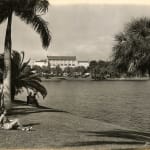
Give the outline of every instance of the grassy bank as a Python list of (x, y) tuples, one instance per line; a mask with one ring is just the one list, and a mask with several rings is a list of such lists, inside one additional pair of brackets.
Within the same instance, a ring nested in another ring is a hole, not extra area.
[(96, 120), (80, 117), (65, 111), (53, 109), (53, 108), (42, 107), (38, 108), (30, 106), (26, 106), (26, 104), (22, 102), (18, 103), (18, 101), (14, 106), (12, 111), (12, 115), (8, 116), (11, 118), (15, 118), (16, 117), (20, 119), (24, 126), (33, 126), (33, 131), (29, 132), (14, 130), (0, 130), (0, 148), (41, 148), (49, 148), (80, 149), (113, 149), (136, 148), (148, 148), (144, 146), (145, 142), (150, 140), (150, 133), (145, 133), (134, 131), (129, 130), (116, 125), (110, 124)]

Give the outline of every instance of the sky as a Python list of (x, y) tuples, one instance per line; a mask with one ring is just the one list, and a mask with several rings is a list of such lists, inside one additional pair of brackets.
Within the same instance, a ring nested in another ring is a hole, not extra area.
[(105, 4), (118, 5), (122, 4), (124, 5), (128, 4), (126, 5), (130, 4), (139, 5), (144, 5), (142, 4), (146, 5), (150, 5), (150, 1), (148, 0), (49, 0), (50, 3), (54, 5), (63, 5), (78, 4), (101, 4), (99, 5), (103, 4), (101, 5)]
[[(130, 0), (130, 4), (127, 0), (122, 0), (122, 4), (120, 0), (105, 0), (105, 3), (101, 0), (50, 0), (51, 5), (50, 5), (48, 13), (43, 17), (49, 22), (48, 26), (51, 32), (52, 40), (50, 46), (47, 51), (43, 49), (41, 44), (40, 37), (37, 33), (35, 33), (30, 25), (27, 25), (18, 18), (13, 15), (12, 34), (12, 46), (14, 50), (24, 51), (26, 58), (30, 58), (36, 60), (45, 59), (47, 55), (76, 56), (78, 60), (110, 60), (112, 53), (112, 48), (115, 42), (113, 37), (119, 32), (123, 31), (125, 24), (136, 18), (145, 17), (150, 17), (150, 5), (147, 0), (143, 1), (134, 0)], [(2, 53), (4, 48), (4, 41), (6, 26), (6, 22), (0, 25), (0, 53)]]

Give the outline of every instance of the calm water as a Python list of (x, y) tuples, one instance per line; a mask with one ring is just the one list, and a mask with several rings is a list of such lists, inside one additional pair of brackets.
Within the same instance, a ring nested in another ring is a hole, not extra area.
[(129, 128), (130, 129), (134, 129), (144, 131), (150, 131), (150, 81), (104, 81), (100, 82), (90, 81), (61, 81), (59, 82), (43, 82), (46, 87), (48, 91), (48, 94), (45, 100), (40, 100), (41, 104), (49, 107), (54, 108), (61, 110), (67, 111), (75, 115), (95, 119)]

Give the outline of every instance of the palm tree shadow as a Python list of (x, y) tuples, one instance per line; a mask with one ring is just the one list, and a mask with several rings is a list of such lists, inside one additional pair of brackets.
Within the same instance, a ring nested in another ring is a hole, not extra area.
[(40, 123), (28, 123), (30, 124), (26, 124), (22, 125), (25, 127), (32, 126), (40, 125)]
[(116, 140), (112, 141), (114, 140), (108, 141), (100, 141), (96, 140), (98, 141), (87, 141), (72, 143), (64, 144), (65, 148), (67, 146), (71, 147), (75, 147), (88, 146), (104, 145), (113, 145), (111, 144), (118, 145), (141, 145), (145, 144), (145, 142), (141, 142), (131, 141), (114, 141)]
[(100, 137), (104, 136), (102, 137), (120, 138), (133, 140), (140, 141), (149, 141), (150, 143), (150, 133), (145, 132), (141, 132), (129, 130), (113, 130), (115, 131), (111, 130), (113, 131), (96, 132), (90, 131), (86, 131), (88, 132), (80, 131), (83, 133), (88, 133), (88, 136), (95, 136)]
[(56, 112), (65, 113), (69, 113), (69, 112), (61, 110), (51, 108), (43, 106), (36, 107), (32, 106), (29, 106), (26, 104), (27, 103), (20, 100), (15, 100), (13, 103), (14, 106), (11, 111), (9, 115), (16, 115), (14, 116), (19, 115), (27, 115), (32, 113), (36, 113), (49, 112)]
[[(88, 136), (100, 137), (104, 138), (104, 137), (108, 139), (104, 141), (82, 141), (84, 142), (80, 141), (75, 143), (71, 143), (64, 145), (67, 146), (84, 146), (101, 145), (106, 145), (104, 144), (108, 145), (109, 143), (109, 145), (113, 144), (120, 145), (142, 145), (146, 143), (146, 142), (150, 142), (150, 133), (144, 132), (140, 132), (128, 130), (114, 130), (110, 131), (106, 131), (102, 132), (94, 131), (80, 131), (80, 133), (86, 134)], [(115, 140), (113, 140), (110, 138), (115, 138)]]

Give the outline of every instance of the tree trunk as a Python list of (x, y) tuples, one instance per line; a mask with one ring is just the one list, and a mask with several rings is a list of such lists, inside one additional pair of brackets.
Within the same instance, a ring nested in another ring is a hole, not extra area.
[(11, 39), (11, 32), (12, 16), (12, 12), (11, 12), (8, 18), (7, 26), (6, 31), (5, 40), (4, 55), (4, 71), (3, 82), (3, 86), (4, 102), (4, 107), (7, 109), (5, 110), (9, 110), (11, 107), (11, 50), (12, 46)]
[(15, 94), (12, 94), (11, 97), (11, 101), (14, 102), (15, 100)]
[(150, 79), (150, 69), (148, 69), (148, 74)]
[[(12, 85), (11, 88), (11, 101), (14, 102), (15, 98), (15, 89), (13, 85), (15, 84), (10, 84)], [(12, 81), (11, 80), (11, 82), (12, 82)]]

